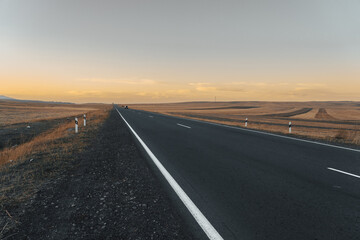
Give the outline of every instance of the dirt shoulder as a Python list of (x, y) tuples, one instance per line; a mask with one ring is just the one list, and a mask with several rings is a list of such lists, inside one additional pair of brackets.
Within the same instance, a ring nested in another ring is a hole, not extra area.
[[(16, 226), (4, 232), (2, 237), (8, 239), (192, 239), (182, 219), (157, 178), (149, 168), (126, 127), (114, 110), (112, 110), (109, 117), (93, 138), (91, 144), (87, 145), (83, 151), (75, 156), (71, 165), (42, 185), (30, 199), (17, 207), (13, 206), (10, 213), (12, 219), (16, 221)], [(4, 210), (0, 218), (11, 219)]]

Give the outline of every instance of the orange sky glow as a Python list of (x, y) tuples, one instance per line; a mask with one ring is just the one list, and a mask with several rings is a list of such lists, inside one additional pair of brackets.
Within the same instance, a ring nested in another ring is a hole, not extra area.
[(47, 1), (40, 0), (33, 4), (23, 1), (0, 1), (0, 95), (21, 99), (74, 102), (137, 103), (196, 101), (213, 101), (215, 97), (220, 101), (360, 101), (360, 37), (359, 33), (360, 19), (358, 15), (360, 3), (344, 4), (336, 2), (299, 1), (299, 4), (281, 3), (282, 8), (275, 7), (266, 1), (257, 5), (251, 1), (224, 3), (209, 1), (207, 7), (197, 3), (190, 4), (155, 1), (151, 3), (127, 1), (114, 2), (106, 6), (100, 1), (89, 1), (87, 5), (65, 1), (55, 1), (51, 4)]

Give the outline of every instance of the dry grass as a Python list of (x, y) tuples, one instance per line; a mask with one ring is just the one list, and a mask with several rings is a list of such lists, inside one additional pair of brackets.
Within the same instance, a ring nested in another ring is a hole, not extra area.
[[(13, 148), (7, 148), (0, 152), (0, 180), (2, 184), (0, 186), (0, 209), (5, 210), (18, 205), (31, 197), (40, 186), (49, 179), (59, 175), (63, 170), (74, 165), (75, 156), (91, 143), (92, 139), (96, 136), (97, 131), (109, 114), (109, 107), (105, 110), (99, 110), (88, 113), (88, 120), (86, 128), (80, 126), (79, 134), (75, 134), (73, 128), (73, 123), (65, 123), (55, 129), (51, 130), (36, 137), (31, 141)], [(71, 127), (72, 131), (69, 130)]]
[[(29, 142), (27, 142), (16, 147), (6, 148), (0, 152), (0, 166), (6, 163), (17, 161), (21, 161), (27, 159), (32, 155), (40, 153), (45, 153), (50, 150), (55, 146), (61, 149), (66, 152), (72, 143), (63, 140), (70, 136), (74, 134), (74, 122), (69, 122), (64, 124), (63, 124), (56, 128), (44, 133), (37, 136)], [(96, 111), (90, 112), (87, 115), (88, 124), (90, 123), (97, 125), (101, 120), (102, 122), (107, 115), (107, 111), (100, 110)], [(80, 132), (82, 129), (80, 125)]]
[(243, 127), (245, 118), (249, 119), (249, 128), (281, 133), (288, 134), (288, 124), (290, 120), (293, 123), (292, 134), (317, 139), (359, 145), (360, 131), (360, 102), (216, 102), (190, 102), (188, 103), (150, 104), (138, 104), (130, 105), (131, 108), (190, 118)]
[(93, 140), (102, 124), (108, 116), (110, 107), (108, 106), (106, 109), (89, 112), (87, 115), (88, 121), (86, 127), (80, 127), (78, 135), (73, 132), (74, 124), (66, 122), (58, 127), (39, 135), (30, 141), (16, 147), (4, 149), (0, 152), (0, 227), (3, 231), (0, 231), (0, 240), (3, 232), (15, 227), (18, 222), (16, 216), (20, 214), (21, 208), (18, 207), (24, 203), (29, 201), (40, 188), (49, 181), (55, 181), (61, 177), (61, 173), (77, 164), (76, 159), (77, 154), (83, 151)]
[[(70, 133), (65, 130), (73, 127), (73, 123), (68, 123), (60, 126), (54, 130), (40, 135), (36, 137), (31, 141), (12, 148), (7, 148), (0, 152), (0, 165), (9, 162), (21, 160), (25, 160), (29, 155), (34, 154), (38, 152), (45, 152), (55, 141), (59, 139), (64, 138)], [(62, 143), (62, 148), (67, 148), (67, 144)]]
[[(94, 108), (88, 108), (92, 110), (87, 113), (87, 127), (79, 126), (79, 134), (74, 134), (74, 123), (62, 119), (62, 124), (55, 128), (51, 129), (36, 136), (29, 141), (14, 147), (6, 148), (0, 151), (0, 228), (3, 229), (0, 233), (0, 240), (2, 237), (2, 231), (7, 230), (17, 225), (16, 212), (21, 204), (28, 201), (42, 185), (49, 181), (53, 181), (61, 177), (61, 173), (77, 164), (75, 160), (78, 153), (84, 150), (93, 140), (97, 133), (98, 129), (108, 116), (111, 105), (101, 105), (100, 107)], [(83, 113), (87, 109), (78, 106), (80, 111), (76, 114)], [(34, 115), (40, 116), (45, 106), (40, 106), (42, 110)], [(65, 112), (61, 114), (74, 114), (74, 112)], [(20, 115), (22, 110), (16, 109)], [(52, 118), (60, 115), (52, 114)]]
[(17, 123), (37, 121), (47, 119), (52, 119), (59, 118), (81, 114), (91, 111), (108, 107), (110, 105), (98, 104), (65, 104), (43, 103), (22, 102), (12, 101), (0, 101), (0, 126)]

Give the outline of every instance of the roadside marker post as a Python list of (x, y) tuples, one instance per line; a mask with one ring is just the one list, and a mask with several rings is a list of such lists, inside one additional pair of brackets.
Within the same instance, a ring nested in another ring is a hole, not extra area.
[(86, 114), (83, 115), (84, 119), (84, 128), (86, 125)]
[(75, 133), (78, 133), (78, 118), (75, 118)]
[(247, 127), (248, 122), (248, 118), (246, 118), (245, 121), (245, 127)]
[(289, 122), (289, 133), (291, 133), (292, 124), (293, 123)]

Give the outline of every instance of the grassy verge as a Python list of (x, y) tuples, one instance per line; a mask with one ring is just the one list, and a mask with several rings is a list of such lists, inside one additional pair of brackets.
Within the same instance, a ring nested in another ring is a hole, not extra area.
[[(272, 102), (242, 101), (240, 102), (193, 102), (175, 103), (153, 104), (138, 104), (130, 105), (130, 108), (142, 110), (187, 118), (236, 126), (240, 127), (244, 127), (244, 121), (248, 117), (248, 128), (289, 135), (304, 138), (319, 140), (341, 144), (360, 146), (360, 114), (358, 102)], [(289, 134), (288, 125), (292, 121), (292, 133)]]
[[(253, 119), (250, 119), (247, 128), (257, 130), (270, 132), (275, 133), (288, 135), (311, 139), (318, 140), (340, 144), (344, 144), (356, 146), (360, 146), (360, 123), (355, 125), (343, 125), (339, 124), (337, 125), (338, 129), (323, 129), (320, 127), (328, 127), (327, 125), (322, 123), (318, 123), (319, 126), (315, 126), (312, 128), (302, 127), (297, 125), (300, 120), (292, 120), (293, 125), (291, 135), (289, 133), (287, 125), (283, 126), (274, 125), (270, 125), (259, 122), (260, 123), (255, 123), (251, 121)], [(240, 121), (235, 119), (228, 119), (222, 118), (222, 120), (213, 119), (213, 116), (203, 115), (199, 116), (188, 114), (170, 112), (162, 111), (157, 111), (153, 110), (152, 112), (178, 117), (191, 119), (233, 126), (244, 128), (244, 121)], [(343, 128), (352, 128), (354, 130), (342, 129)], [(137, 109), (142, 110), (144, 109), (138, 108), (134, 108)], [(152, 111), (146, 109), (144, 111)]]
[[(273, 126), (265, 124), (261, 124), (249, 122), (248, 127), (246, 128), (257, 130), (289, 135), (297, 136), (317, 140), (321, 140), (341, 144), (357, 145), (358, 147), (360, 144), (360, 125), (354, 126), (354, 130), (340, 129), (330, 129), (310, 128), (300, 127), (293, 123), (292, 132), (290, 135), (287, 126)], [(164, 113), (166, 114), (175, 116), (180, 117), (193, 119), (203, 121), (211, 122), (239, 127), (244, 127), (244, 123), (242, 123), (231, 121), (224, 121), (186, 116), (179, 114), (174, 114)]]
[(86, 146), (88, 146), (96, 135), (97, 131), (109, 114), (109, 109), (90, 112), (87, 115), (88, 120), (87, 127), (80, 127), (79, 134), (74, 134), (74, 123), (65, 123), (53, 129), (39, 135), (30, 141), (15, 147), (3, 149), (0, 153), (0, 179), (1, 183), (0, 188), (0, 240), (3, 231), (15, 225), (17, 220), (13, 218), (12, 211), (17, 211), (19, 206), (27, 201), (40, 189), (42, 185), (61, 177), (61, 173), (72, 166), (76, 165), (76, 154), (82, 152)]

